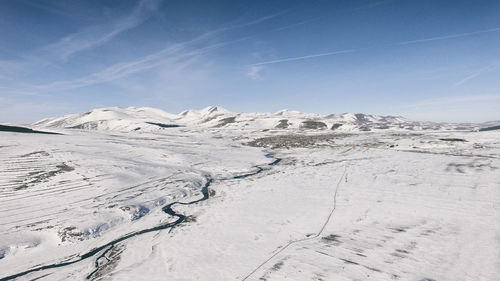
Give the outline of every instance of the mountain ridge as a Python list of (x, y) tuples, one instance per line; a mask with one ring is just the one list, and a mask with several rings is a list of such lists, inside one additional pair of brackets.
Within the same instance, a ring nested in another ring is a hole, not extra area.
[[(177, 127), (188, 127), (251, 130), (330, 130), (342, 132), (393, 130), (413, 131), (428, 130), (478, 130), (485, 126), (469, 123), (447, 123), (411, 121), (401, 116), (385, 116), (359, 113), (321, 114), (303, 112), (285, 109), (273, 113), (253, 112), (247, 112), (239, 113), (231, 111), (219, 106), (209, 106), (198, 110), (189, 109), (176, 114), (170, 113), (158, 108), (148, 107), (129, 107), (125, 108), (115, 107), (96, 108), (79, 114), (71, 114), (58, 117), (46, 118), (30, 124), (36, 128), (100, 130), (107, 131), (143, 131), (147, 132), (156, 131)], [(490, 127), (500, 124), (500, 122), (484, 122)]]

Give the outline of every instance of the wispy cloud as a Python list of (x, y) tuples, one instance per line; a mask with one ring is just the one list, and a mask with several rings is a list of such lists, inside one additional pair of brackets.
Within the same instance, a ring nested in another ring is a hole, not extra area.
[(261, 17), (245, 23), (231, 26), (230, 28), (237, 28), (249, 26), (261, 23), (277, 17), (288, 13), (291, 10), (289, 9), (282, 11), (272, 14)]
[[(285, 58), (267, 61), (251, 64), (251, 66), (255, 66), (273, 64), (292, 61), (304, 60), (319, 57), (329, 56), (348, 53), (351, 53), (359, 51), (384, 47), (415, 44), (433, 41), (443, 40), (463, 37), (475, 35), (495, 32), (499, 32), (500, 28), (492, 28), (494, 29), (481, 30), (473, 32), (433, 37), (415, 40), (405, 41), (391, 44), (375, 46), (371, 46), (362, 48), (344, 50), (313, 54), (301, 56)], [(481, 74), (484, 70), (479, 73), (472, 74), (470, 78), (466, 77), (466, 80), (458, 85), (462, 84), (468, 80), (473, 78)], [(383, 1), (378, 3), (380, 5), (391, 1)]]
[(64, 60), (79, 52), (94, 48), (103, 44), (111, 40), (118, 35), (139, 25), (151, 15), (157, 8), (161, 0), (140, 0), (138, 4), (130, 14), (115, 21), (107, 24), (97, 25), (88, 27), (80, 31), (67, 36), (55, 43), (45, 47), (44, 49), (54, 54), (61, 59)]
[(274, 60), (266, 61), (258, 63), (253, 64), (250, 66), (258, 66), (288, 62), (293, 61), (304, 60), (319, 57), (330, 56), (348, 53), (351, 53), (357, 51), (356, 49), (351, 49), (349, 50), (343, 50), (330, 52), (313, 54), (302, 56), (285, 58)]
[(383, 0), (385, 1), (380, 1), (368, 4), (358, 7), (351, 9), (349, 9), (349, 11), (353, 11), (364, 10), (374, 8), (378, 6), (379, 6), (393, 2), (398, 1), (396, 0)]
[(204, 35), (196, 40), (200, 40), (215, 36), (215, 35), (220, 34), (227, 31), (243, 28), (259, 24), (287, 13), (288, 13), (288, 10), (284, 10), (286, 11), (282, 11), (251, 20), (251, 21), (243, 23), (235, 23), (229, 24), (227, 25), (203, 34)]
[(482, 74), (483, 70), (479, 70), (479, 71), (473, 73), (467, 76), (453, 85), (456, 87), (459, 86), (476, 77), (480, 76)]
[(468, 75), (454, 84), (455, 87), (457, 87), (469, 81), (470, 80), (475, 78), (492, 69), (497, 64), (491, 64), (487, 66), (476, 71), (475, 71), (469, 75)]
[(302, 21), (294, 23), (288, 25), (273, 29), (270, 31), (280, 31), (288, 29), (299, 26), (307, 24), (311, 22), (313, 22), (322, 18), (324, 18), (324, 16), (319, 16), (321, 17), (317, 17)]
[(259, 65), (254, 65), (250, 66), (247, 72), (247, 76), (251, 78), (252, 79), (257, 80), (261, 80), (262, 78), (261, 74), (260, 73), (264, 68), (263, 66)]
[(200, 48), (194, 49), (189, 48), (189, 44), (185, 43), (180, 43), (166, 48), (158, 52), (133, 60), (114, 64), (102, 70), (76, 79), (53, 82), (53, 83), (28, 87), (24, 92), (31, 93), (48, 93), (84, 87), (100, 83), (114, 81), (136, 73), (139, 73), (153, 69), (157, 67), (164, 66), (181, 69), (194, 62), (194, 58), (210, 51), (223, 47), (237, 41), (233, 40), (231, 41), (218, 43)]
[(492, 28), (494, 29), (489, 29), (476, 31), (472, 32), (456, 34), (446, 35), (442, 36), (432, 37), (414, 40), (400, 42), (398, 45), (406, 45), (410, 44), (423, 43), (433, 41), (443, 40), (457, 38), (464, 37), (481, 34), (487, 33), (498, 32), (500, 31), (500, 28)]
[[(226, 26), (202, 34), (190, 40), (174, 44), (167, 47), (154, 53), (131, 60), (117, 63), (111, 65), (102, 70), (88, 74), (78, 78), (44, 84), (34, 85), (25, 85), (21, 87), (16, 87), (2, 90), (5, 93), (13, 93), (21, 95), (37, 95), (63, 91), (66, 90), (84, 87), (100, 83), (114, 81), (136, 73), (144, 72), (159, 67), (168, 67), (174, 69), (182, 69), (196, 61), (197, 57), (216, 49), (249, 39), (249, 37), (244, 37), (237, 39), (215, 43), (210, 43), (222, 33), (230, 30), (249, 26), (260, 23), (275, 17), (284, 12), (279, 13), (259, 18), (246, 23)], [(259, 75), (257, 70), (254, 75)]]

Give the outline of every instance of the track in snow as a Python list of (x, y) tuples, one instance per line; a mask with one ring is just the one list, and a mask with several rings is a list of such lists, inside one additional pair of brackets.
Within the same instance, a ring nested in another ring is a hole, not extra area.
[[(95, 248), (88, 252), (80, 256), (75, 260), (68, 261), (55, 264), (46, 265), (38, 267), (5, 277), (0, 278), (0, 281), (5, 281), (14, 279), (35, 272), (67, 266), (90, 258), (102, 252), (97, 258), (95, 262), (96, 269), (89, 274), (86, 278), (89, 279), (99, 270), (99, 260), (103, 259), (103, 258), (107, 260), (106, 254), (118, 243), (122, 242), (130, 238), (155, 231), (158, 231), (171, 228), (182, 223), (186, 219), (186, 215), (175, 212), (172, 207), (175, 205), (192, 205), (206, 200), (210, 197), (208, 189), (214, 180), (209, 176), (205, 177), (206, 182), (201, 191), (203, 195), (202, 198), (189, 202), (183, 202), (175, 201), (163, 207), (162, 211), (171, 216), (178, 218), (173, 222), (142, 230), (127, 234), (99, 247)], [(220, 180), (226, 180), (241, 179), (256, 175), (265, 170), (261, 165), (257, 165), (255, 171), (246, 174), (235, 176), (230, 178), (222, 179)], [(274, 157), (273, 153), (269, 153), (265, 155), (268, 158), (274, 158), (274, 161), (265, 165), (266, 166), (272, 166), (278, 164), (282, 159)]]

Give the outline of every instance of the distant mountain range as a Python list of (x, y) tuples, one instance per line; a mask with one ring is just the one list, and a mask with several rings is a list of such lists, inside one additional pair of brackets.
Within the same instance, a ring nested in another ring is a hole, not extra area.
[(187, 110), (178, 114), (172, 114), (159, 109), (147, 107), (130, 107), (126, 108), (112, 107), (95, 109), (81, 114), (73, 114), (60, 117), (43, 119), (32, 124), (33, 127), (41, 129), (73, 129), (96, 130), (129, 132), (134, 131), (152, 132), (175, 127), (186, 127), (243, 130), (247, 131), (264, 130), (306, 130), (347, 132), (366, 131), (400, 130), (407, 131), (434, 130), (486, 130), (500, 126), (500, 121), (477, 124), (459, 124), (411, 121), (399, 116), (383, 116), (355, 113), (349, 113), (322, 115), (289, 110), (283, 110), (273, 113), (235, 113), (218, 106), (211, 106), (200, 110)]

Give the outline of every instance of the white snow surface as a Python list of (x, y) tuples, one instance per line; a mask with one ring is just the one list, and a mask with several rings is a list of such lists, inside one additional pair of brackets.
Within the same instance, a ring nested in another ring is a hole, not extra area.
[[(92, 280), (451, 280), (498, 280), (500, 270), (500, 130), (473, 132), (477, 125), (468, 125), (467, 130), (455, 130), (456, 124), (420, 123), (397, 117), (345, 114), (323, 116), (283, 110), (275, 113), (233, 113), (219, 107), (191, 110), (175, 115), (151, 108), (130, 107), (98, 109), (82, 114), (42, 120), (34, 124), (34, 128), (55, 130), (63, 135), (52, 135), (0, 132), (0, 281), (31, 269), (77, 260), (92, 250), (129, 234), (177, 220), (161, 209), (173, 201), (188, 202), (202, 198), (202, 187), (209, 184), (210, 199), (189, 205), (174, 205), (173, 210), (188, 217), (175, 227), (133, 236), (78, 262), (19, 275), (17, 280), (86, 280), (87, 275)], [(306, 136), (319, 141), (296, 145), (255, 147), (247, 145), (252, 140), (278, 136)], [(327, 129), (301, 128), (301, 122), (310, 120), (327, 123)], [(293, 124), (285, 128), (274, 128), (284, 118)], [(162, 127), (144, 122), (178, 125), (182, 127)], [(329, 129), (336, 122), (344, 125), (334, 130)], [(282, 159), (275, 165), (267, 165), (276, 159)], [(384, 123), (387, 129), (376, 129)], [(367, 125), (370, 131), (359, 129)]]
[(340, 132), (400, 130), (404, 131), (425, 130), (476, 130), (482, 125), (472, 124), (453, 124), (411, 121), (399, 116), (382, 116), (366, 114), (359, 114), (349, 113), (322, 115), (289, 110), (283, 110), (273, 113), (238, 113), (232, 112), (219, 106), (210, 106), (200, 110), (187, 110), (177, 114), (168, 113), (160, 109), (145, 107), (133, 107), (123, 108), (113, 107), (96, 109), (80, 114), (74, 114), (61, 117), (44, 119), (32, 124), (33, 128), (44, 129), (83, 129), (128, 132), (132, 131), (153, 132), (164, 130), (172, 126), (181, 126), (193, 128), (226, 128), (234, 130), (252, 131), (259, 130), (292, 130), (296, 129), (324, 131), (333, 130)]

